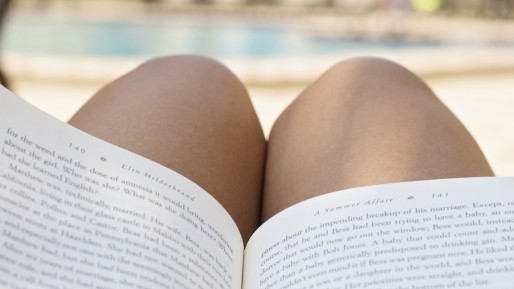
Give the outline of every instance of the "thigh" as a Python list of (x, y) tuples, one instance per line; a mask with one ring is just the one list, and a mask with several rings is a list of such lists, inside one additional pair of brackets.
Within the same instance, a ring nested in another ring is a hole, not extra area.
[(265, 220), (281, 210), (297, 202), (322, 194), (347, 188), (395, 182), (429, 179), (493, 175), (492, 171), (477, 144), (465, 128), (421, 80), (405, 69), (393, 63), (381, 59), (361, 58), (342, 62), (334, 66), (311, 85), (292, 103), (278, 119), (271, 132), (268, 148), (262, 219)]
[(144, 156), (172, 169), (194, 181), (217, 199), (228, 211), (236, 221), (245, 241), (256, 228), (259, 222), (262, 178), (266, 145), (262, 130), (245, 88), (235, 76), (219, 63), (205, 58), (189, 56), (176, 56), (157, 59), (146, 63), (100, 90), (69, 122), (76, 127), (100, 138)]

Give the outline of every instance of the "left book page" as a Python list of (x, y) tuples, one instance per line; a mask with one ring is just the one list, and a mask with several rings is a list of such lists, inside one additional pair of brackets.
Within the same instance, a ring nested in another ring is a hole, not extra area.
[(88, 135), (39, 111), (4, 88), (0, 86), (0, 288), (240, 288), (243, 250), (242, 239), (233, 220), (215, 199), (188, 179), (151, 161)]

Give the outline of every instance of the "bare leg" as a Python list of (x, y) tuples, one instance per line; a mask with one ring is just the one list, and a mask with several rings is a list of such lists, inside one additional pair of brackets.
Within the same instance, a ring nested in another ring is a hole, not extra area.
[(89, 133), (158, 162), (182, 174), (198, 184), (215, 197), (228, 211), (235, 220), (245, 241), (256, 228), (259, 222), (262, 177), (265, 155), (266, 143), (258, 120), (245, 89), (232, 73), (216, 62), (204, 58), (188, 56), (178, 56), (158, 59), (148, 62), (102, 89), (70, 120), (71, 124)]
[(288, 206), (314, 196), (342, 189), (377, 184), (415, 180), (492, 175), (492, 171), (476, 143), (463, 126), (422, 81), (402, 67), (384, 60), (360, 58), (339, 63), (304, 91), (286, 110), (277, 121), (272, 130), (268, 147), (263, 208), (263, 220), (267, 219)]

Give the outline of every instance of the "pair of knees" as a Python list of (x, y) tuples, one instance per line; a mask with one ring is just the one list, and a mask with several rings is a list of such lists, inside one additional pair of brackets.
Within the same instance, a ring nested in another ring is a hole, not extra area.
[[(423, 106), (424, 101), (433, 102), (435, 98), (426, 85), (410, 72), (397, 64), (389, 61), (377, 58), (355, 58), (342, 61), (330, 68), (311, 84), (294, 103), (284, 113), (285, 115), (297, 112), (303, 112), (302, 105), (327, 107), (335, 109), (343, 109), (359, 110), (364, 105), (374, 109), (393, 108), (405, 107), (406, 104)], [(163, 57), (147, 61), (132, 72), (143, 86), (152, 86), (153, 90), (157, 89), (169, 93), (158, 93), (159, 102), (173, 105), (177, 103), (190, 103), (194, 105), (200, 103), (209, 108), (222, 113), (227, 110), (239, 111), (249, 113), (253, 112), (246, 89), (238, 77), (222, 64), (215, 60), (205, 57), (184, 55)], [(227, 112), (229, 117), (243, 117), (245, 113), (233, 113)]]
[[(401, 66), (384, 60), (372, 58), (359, 58), (342, 61), (329, 69), (305, 89), (281, 115), (274, 125), (267, 143), (245, 87), (231, 71), (216, 61), (196, 56), (173, 56), (151, 60), (99, 91), (70, 122), (81, 129), (171, 168), (197, 183), (228, 207), (235, 204), (234, 214), (248, 209), (239, 209), (239, 203), (245, 203), (249, 200), (259, 200), (263, 190), (265, 206), (270, 210), (263, 213), (266, 218), (294, 203), (316, 195), (346, 188), (390, 182), (463, 176), (487, 175), (492, 173), (483, 156), (469, 134), (422, 81)], [(294, 197), (284, 196), (289, 192), (294, 192)], [(235, 201), (234, 196), (239, 196), (241, 202)]]
[[(134, 71), (139, 73), (144, 77), (146, 76), (162, 83), (169, 83), (170, 77), (185, 76), (189, 76), (188, 81), (201, 85), (215, 85), (219, 82), (227, 84), (232, 87), (242, 86), (241, 82), (234, 73), (221, 63), (216, 60), (202, 56), (188, 55), (179, 55), (175, 56), (169, 56), (152, 59), (144, 63)], [(413, 74), (401, 66), (388, 60), (370, 57), (360, 57), (341, 61), (330, 68), (318, 79), (318, 82), (326, 80), (333, 83), (335, 87), (350, 89), (354, 88), (361, 89), (369, 88), (373, 86), (381, 86), (385, 80), (401, 82), (404, 81), (413, 81), (413, 85), (425, 86)]]

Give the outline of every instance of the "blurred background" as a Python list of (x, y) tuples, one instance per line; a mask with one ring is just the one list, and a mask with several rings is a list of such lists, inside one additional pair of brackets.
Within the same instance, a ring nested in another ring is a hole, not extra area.
[(150, 58), (170, 54), (198, 54), (217, 58), (235, 72), (247, 86), (266, 134), (279, 114), (304, 87), (330, 66), (348, 57), (369, 55), (387, 58), (402, 64), (422, 77), (474, 135), (498, 175), (514, 175), (514, 0), (87, 0), (0, 0), (1, 36), (0, 70), (3, 82), (15, 93), (57, 118), (66, 121), (99, 88)]

